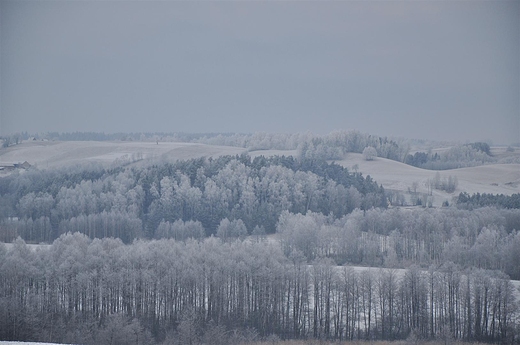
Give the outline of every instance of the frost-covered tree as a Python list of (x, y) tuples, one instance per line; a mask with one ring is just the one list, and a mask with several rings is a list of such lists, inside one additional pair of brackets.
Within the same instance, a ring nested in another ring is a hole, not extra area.
[(216, 233), (217, 237), (221, 238), (222, 240), (226, 241), (239, 238), (242, 239), (247, 235), (247, 229), (244, 223), (241, 219), (229, 221), (226, 217), (220, 223)]
[(370, 146), (368, 146), (364, 148), (362, 153), (365, 160), (369, 161), (374, 160), (377, 156), (377, 151), (374, 147)]

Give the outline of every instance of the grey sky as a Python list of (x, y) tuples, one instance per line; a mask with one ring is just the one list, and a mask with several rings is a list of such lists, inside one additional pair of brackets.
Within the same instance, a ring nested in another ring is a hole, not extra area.
[(324, 134), (336, 129), (354, 129), (378, 135), (434, 139), (486, 140), (507, 144), (520, 141), (520, 1), (457, 2), (433, 1), (360, 2), (356, 1), (275, 2), (79, 1), (0, 1), (0, 93), (0, 133), (61, 131), (135, 132), (139, 131), (198, 132), (310, 132)]

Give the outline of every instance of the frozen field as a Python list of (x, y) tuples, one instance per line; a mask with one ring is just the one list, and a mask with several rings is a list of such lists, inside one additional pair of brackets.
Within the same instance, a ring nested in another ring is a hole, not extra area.
[[(455, 192), (450, 194), (439, 190), (433, 190), (434, 205), (438, 206), (445, 200), (451, 201), (452, 196), (457, 196), (460, 192), (475, 193), (488, 193), (509, 195), (520, 192), (520, 164), (493, 164), (474, 167), (439, 171), (441, 180), (450, 176), (457, 177), (458, 181), (458, 186)], [(351, 170), (357, 165), (357, 170), (365, 175), (369, 175), (386, 189), (399, 191), (405, 193), (412, 189), (413, 183), (417, 182), (417, 193), (428, 193), (428, 181), (433, 179), (437, 171), (422, 169), (388, 159), (378, 158), (372, 161), (366, 161), (361, 154), (349, 153), (344, 160), (335, 162)]]
[(115, 162), (130, 162), (143, 159), (150, 160), (181, 160), (204, 157), (217, 157), (223, 155), (234, 155), (246, 152), (244, 148), (187, 143), (159, 142), (127, 142), (65, 141), (48, 142), (35, 141), (25, 143), (0, 150), (0, 163), (20, 163), (26, 161), (42, 169), (59, 167), (96, 162), (104, 164), (111, 164)]

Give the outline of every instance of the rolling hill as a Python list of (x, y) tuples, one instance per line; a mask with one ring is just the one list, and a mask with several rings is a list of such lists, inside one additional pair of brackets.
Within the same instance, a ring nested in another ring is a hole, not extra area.
[[(247, 153), (245, 148), (188, 143), (166, 142), (128, 142), (120, 141), (114, 142), (78, 141), (28, 141), (15, 146), (0, 150), (0, 165), (27, 161), (41, 169), (55, 168), (94, 163), (107, 165), (116, 164), (140, 164), (139, 162), (152, 162), (162, 160), (172, 161), (204, 157), (214, 157)], [(450, 176), (458, 178), (458, 185), (453, 194), (434, 189), (432, 193), (434, 206), (439, 206), (444, 201), (449, 201), (461, 192), (502, 194), (509, 195), (520, 192), (520, 164), (490, 164), (476, 167), (439, 171), (441, 180)], [(436, 171), (422, 169), (384, 158), (377, 158), (372, 161), (366, 161), (361, 154), (349, 153), (344, 159), (335, 162), (349, 169), (358, 171), (365, 175), (369, 175), (386, 189), (406, 193), (415, 189), (418, 194), (425, 194), (429, 192), (429, 182), (435, 178)], [(296, 155), (296, 150), (260, 150), (248, 152), (251, 156)]]
[(4, 149), (0, 149), (0, 164), (24, 162), (25, 161), (42, 169), (51, 168), (57, 168), (71, 165), (97, 163), (106, 164), (132, 162), (143, 160), (179, 160), (203, 157), (215, 157), (225, 155), (234, 155), (244, 153), (247, 149), (225, 146), (217, 146), (189, 143), (161, 142), (129, 142), (119, 141), (115, 142), (81, 141), (28, 141), (21, 144)]
[[(453, 194), (438, 190), (432, 190), (433, 204), (437, 206), (446, 200), (450, 200), (461, 192), (474, 193), (488, 193), (509, 195), (520, 192), (520, 164), (493, 164), (474, 167), (439, 171), (441, 180), (450, 176), (458, 178), (458, 185)], [(372, 161), (366, 161), (361, 154), (349, 153), (344, 159), (336, 163), (353, 170), (357, 170), (365, 175), (369, 175), (386, 189), (407, 193), (416, 185), (418, 193), (429, 193), (429, 180), (433, 180), (437, 171), (422, 169), (384, 158), (377, 158)]]

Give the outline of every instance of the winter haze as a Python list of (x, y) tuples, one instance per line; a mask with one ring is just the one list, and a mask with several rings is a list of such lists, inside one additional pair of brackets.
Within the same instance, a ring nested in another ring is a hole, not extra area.
[(2, 1), (0, 5), (0, 66), (1, 70), (0, 135), (14, 132), (77, 131), (132, 132), (147, 131), (192, 132), (289, 132), (310, 131), (321, 134), (337, 129), (354, 129), (379, 135), (445, 140), (490, 140), (496, 144), (520, 143), (520, 3), (513, 1), (465, 2), (349, 2), (287, 2), (61, 1)]

